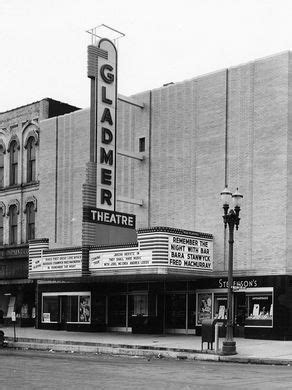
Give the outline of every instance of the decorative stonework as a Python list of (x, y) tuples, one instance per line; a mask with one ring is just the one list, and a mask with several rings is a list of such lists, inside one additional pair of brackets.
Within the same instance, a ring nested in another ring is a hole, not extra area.
[(9, 214), (9, 210), (11, 206), (15, 205), (17, 209), (17, 214), (19, 214), (20, 210), (20, 204), (18, 200), (16, 199), (12, 199), (14, 200), (10, 200), (8, 203), (7, 207), (7, 211), (6, 215), (8, 216)]
[(27, 204), (29, 203), (33, 203), (34, 205), (34, 211), (37, 211), (37, 200), (35, 196), (30, 196), (26, 198), (24, 204), (24, 213), (26, 213)]
[[(35, 145), (38, 145), (39, 141), (39, 128), (38, 124), (31, 121), (28, 121), (23, 128), (23, 132), (25, 132), (26, 129), (28, 129), (28, 130), (24, 138), (24, 147), (26, 150), (28, 142), (29, 138), (33, 137), (35, 142)], [(28, 128), (31, 126), (33, 128), (29, 129)]]
[(7, 151), (10, 152), (10, 148), (13, 141), (16, 141), (17, 145), (17, 149), (19, 150), (20, 148), (20, 144), (19, 139), (15, 133), (10, 139), (8, 144)]
[(0, 147), (2, 147), (4, 155), (5, 153), (6, 155), (6, 147), (5, 143), (3, 139), (0, 139)]
[(3, 218), (6, 214), (6, 204), (5, 206), (4, 202), (0, 201), (0, 209), (2, 209), (2, 212)]

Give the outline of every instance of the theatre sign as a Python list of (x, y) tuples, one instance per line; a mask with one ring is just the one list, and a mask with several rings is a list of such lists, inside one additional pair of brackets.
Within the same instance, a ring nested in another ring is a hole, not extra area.
[(35, 257), (30, 259), (29, 275), (33, 278), (37, 276), (38, 277), (43, 277), (40, 275), (50, 275), (54, 274), (55, 276), (60, 273), (60, 275), (69, 274), (80, 274), (82, 267), (82, 255), (81, 251), (73, 251), (70, 253), (56, 253), (48, 251), (47, 250), (47, 254), (43, 255), (42, 252), (39, 257)]
[(99, 209), (85, 206), (83, 209), (83, 221), (90, 222), (107, 225), (130, 228), (131, 229), (135, 229), (135, 223), (136, 219), (135, 215), (118, 212), (107, 210)]
[(84, 205), (83, 212), (83, 221), (88, 222), (126, 228), (135, 229), (135, 216), (122, 213), (116, 212), (116, 151), (117, 147), (116, 143), (117, 135), (117, 78), (118, 74), (117, 67), (117, 51), (113, 42), (107, 39), (101, 39), (97, 46), (93, 45), (88, 46), (88, 77), (92, 80), (91, 91), (91, 109), (90, 120), (91, 142), (90, 157), (96, 164), (97, 171), (96, 182), (96, 208), (92, 208)]
[(213, 270), (213, 241), (209, 239), (197, 238), (192, 236), (188, 237), (184, 236), (174, 235), (169, 237), (168, 260), (170, 267), (179, 267), (191, 269), (202, 270)]
[(152, 265), (152, 251), (143, 251), (133, 248), (133, 250), (121, 251), (115, 251), (104, 253), (96, 253), (92, 252), (89, 256), (89, 270), (107, 269), (115, 269), (129, 267), (143, 267)]

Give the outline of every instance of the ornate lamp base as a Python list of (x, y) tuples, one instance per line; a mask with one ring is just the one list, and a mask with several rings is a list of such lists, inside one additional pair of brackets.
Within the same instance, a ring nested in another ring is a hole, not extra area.
[(233, 355), (237, 354), (236, 349), (236, 342), (234, 341), (223, 341), (222, 350), (222, 354), (225, 355)]

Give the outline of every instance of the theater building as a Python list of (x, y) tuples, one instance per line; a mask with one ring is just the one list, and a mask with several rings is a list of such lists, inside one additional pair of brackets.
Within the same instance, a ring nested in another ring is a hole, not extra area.
[(28, 279), (28, 240), (35, 238), (38, 232), (38, 202), (39, 180), (39, 148), (40, 120), (64, 114), (75, 110), (78, 108), (47, 98), (12, 110), (0, 113), (0, 323), (10, 324), (12, 311), (17, 313), (17, 322), (23, 326), (35, 324), (35, 281)]
[(203, 318), (226, 318), (228, 254), (228, 235), (223, 225), (220, 195), (226, 184), (232, 192), (238, 187), (244, 196), (239, 229), (235, 234), (233, 311), (236, 336), (292, 339), (292, 203), (291, 68), (291, 53), (287, 52), (156, 89), (128, 97), (118, 95), (117, 54), (114, 45), (107, 39), (88, 47), (88, 76), (90, 80), (91, 102), (90, 108), (40, 119), (39, 125), (37, 194), (29, 193), (37, 199), (36, 234), (29, 244), (29, 283), (35, 285), (36, 327), (51, 329), (200, 334)]

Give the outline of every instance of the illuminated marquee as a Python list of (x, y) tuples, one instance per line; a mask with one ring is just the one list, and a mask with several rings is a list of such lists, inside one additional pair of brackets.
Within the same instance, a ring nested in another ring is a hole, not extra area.
[(213, 244), (212, 240), (207, 239), (203, 239), (198, 237), (173, 236), (169, 236), (169, 241), (168, 262), (170, 266), (200, 270), (213, 270)]

